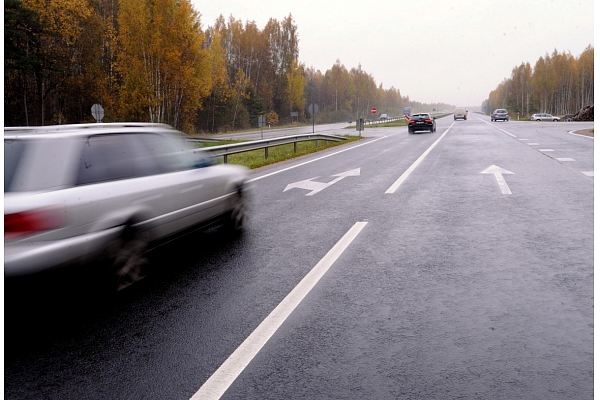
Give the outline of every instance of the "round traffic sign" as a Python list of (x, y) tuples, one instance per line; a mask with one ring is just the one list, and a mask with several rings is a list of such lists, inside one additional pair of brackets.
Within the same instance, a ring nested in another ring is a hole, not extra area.
[(371, 112), (372, 114), (376, 114), (377, 112), (377, 108), (373, 107), (371, 110)]

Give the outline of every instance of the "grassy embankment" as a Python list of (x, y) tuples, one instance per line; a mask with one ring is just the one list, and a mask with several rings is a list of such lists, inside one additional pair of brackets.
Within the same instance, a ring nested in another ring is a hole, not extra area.
[[(347, 140), (339, 142), (325, 142), (319, 139), (317, 147), (315, 140), (297, 143), (297, 150), (294, 154), (294, 145), (290, 144), (272, 147), (268, 151), (268, 158), (265, 159), (265, 153), (264, 149), (251, 151), (230, 155), (228, 157), (228, 163), (233, 164), (242, 165), (247, 167), (253, 169), (309, 154), (317, 152), (334, 147), (350, 143), (361, 139), (363, 137), (344, 135)], [(217, 142), (204, 143), (204, 147), (236, 143), (240, 143), (242, 141), (221, 141)], [(223, 163), (223, 158), (219, 157), (217, 160), (218, 163)]]

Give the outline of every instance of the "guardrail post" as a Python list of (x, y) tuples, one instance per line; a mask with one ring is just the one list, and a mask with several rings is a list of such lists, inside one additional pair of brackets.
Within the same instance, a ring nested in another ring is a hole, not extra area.
[(294, 145), (294, 153), (298, 152), (297, 151), (297, 143), (295, 140)]
[(225, 154), (224, 157), (224, 164), (227, 164), (227, 154)]
[(265, 147), (265, 159), (269, 158), (268, 157), (268, 147)]

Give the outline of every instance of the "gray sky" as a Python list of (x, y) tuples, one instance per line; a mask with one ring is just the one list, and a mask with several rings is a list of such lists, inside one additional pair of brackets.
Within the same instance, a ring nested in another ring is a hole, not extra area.
[(499, 1), (465, 0), (458, 1), (428, 0), (408, 2), (400, 0), (362, 1), (354, 0), (334, 1), (320, 0), (271, 1), (257, 0), (191, 0), (195, 8), (200, 13), (203, 29), (213, 25), (220, 13), (227, 19), (231, 15), (242, 22), (255, 21), (261, 31), (271, 17), (280, 21), (291, 13), (299, 32), (300, 62), (325, 72), (339, 59), (348, 70), (361, 64), (363, 69), (385, 88), (395, 87), (412, 100), (426, 103), (443, 102), (460, 106), (479, 106), (504, 78), (509, 78), (513, 67), (527, 61), (533, 66), (539, 57), (555, 50), (569, 52), (577, 58), (589, 44), (594, 45), (593, 0), (507, 0)]

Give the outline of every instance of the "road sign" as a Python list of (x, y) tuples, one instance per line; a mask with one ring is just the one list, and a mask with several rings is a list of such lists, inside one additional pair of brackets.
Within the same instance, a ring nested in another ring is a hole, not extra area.
[(373, 107), (371, 110), (371, 112), (372, 114), (376, 114), (377, 112), (377, 108)]
[(266, 116), (262, 115), (261, 115), (259, 116), (258, 117), (258, 124), (261, 128), (266, 126)]
[(308, 110), (310, 114), (314, 114), (319, 112), (319, 106), (316, 104), (310, 104), (308, 108)]
[(97, 121), (97, 122), (101, 122), (101, 121), (104, 116), (104, 111), (103, 107), (99, 104), (94, 104), (91, 109), (92, 114)]

